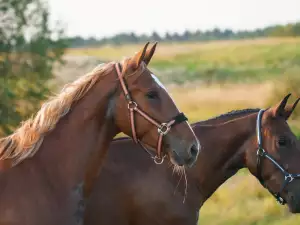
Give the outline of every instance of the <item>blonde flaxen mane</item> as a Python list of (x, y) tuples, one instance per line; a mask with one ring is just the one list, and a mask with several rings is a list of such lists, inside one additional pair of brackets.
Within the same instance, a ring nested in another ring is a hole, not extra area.
[(22, 124), (13, 134), (4, 138), (0, 139), (0, 160), (6, 160), (8, 159), (12, 161), (12, 166), (16, 165), (25, 159), (33, 156), (39, 149), (44, 139), (45, 135), (54, 129), (61, 118), (68, 113), (73, 104), (86, 95), (86, 94), (101, 77), (112, 71), (114, 62), (99, 65), (89, 73), (79, 78), (72, 83), (65, 86), (59, 94), (53, 97), (45, 103), (43, 105), (34, 118), (31, 118), (24, 122)]

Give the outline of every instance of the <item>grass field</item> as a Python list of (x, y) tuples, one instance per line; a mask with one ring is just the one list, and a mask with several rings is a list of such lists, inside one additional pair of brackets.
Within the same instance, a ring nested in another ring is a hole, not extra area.
[[(289, 89), (277, 93), (273, 90), (280, 90), (284, 85), (283, 81), (290, 75), (296, 76), (299, 81), (291, 91), (299, 97), (300, 81), (300, 38), (287, 38), (285, 39), (262, 39), (256, 40), (211, 42), (205, 43), (159, 44), (157, 50), (150, 67), (167, 86), (170, 92), (180, 109), (187, 114), (191, 122), (205, 119), (235, 109), (265, 107), (284, 97)], [(200, 213), (200, 224), (223, 225), (300, 225), (300, 216), (291, 215), (284, 206), (279, 206), (266, 190), (262, 188), (254, 178), (246, 172), (242, 172), (224, 184), (203, 207)], [(67, 53), (69, 56), (76, 57), (86, 56), (93, 57), (100, 61), (119, 60), (126, 56), (130, 56), (141, 48), (141, 45), (127, 45), (115, 47), (110, 46), (88, 49), (69, 49)], [(290, 122), (295, 132), (300, 131), (300, 119), (295, 119)], [(84, 69), (92, 69), (92, 64)], [(300, 112), (300, 105), (296, 111)], [(82, 74), (88, 71), (84, 70)]]
[[(279, 77), (292, 71), (300, 71), (300, 38), (288, 38), (284, 39), (267, 39), (234, 41), (224, 41), (201, 43), (159, 44), (157, 50), (156, 54), (151, 64), (151, 68), (161, 73), (157, 74), (163, 82), (169, 82), (181, 84), (188, 82), (192, 82), (199, 79), (210, 82), (216, 80), (220, 82), (231, 82), (260, 81), (272, 78)], [(68, 53), (74, 55), (82, 55), (84, 54), (97, 57), (103, 60), (118, 60), (125, 56), (129, 56), (140, 49), (143, 45), (128, 45), (115, 47), (111, 46), (89, 49), (71, 49)]]

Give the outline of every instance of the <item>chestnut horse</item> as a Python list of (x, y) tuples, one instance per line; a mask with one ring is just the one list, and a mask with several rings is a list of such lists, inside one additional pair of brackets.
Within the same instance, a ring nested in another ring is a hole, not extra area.
[[(286, 105), (289, 95), (277, 105), (266, 110), (250, 109), (234, 111), (206, 121), (194, 124), (193, 128), (202, 145), (202, 150), (199, 156), (195, 167), (187, 169), (188, 187), (187, 198), (183, 204), (185, 190), (182, 184), (178, 186), (178, 182), (180, 178), (171, 173), (170, 168), (166, 163), (159, 167), (153, 166), (149, 159), (128, 139), (117, 139), (111, 143), (109, 154), (102, 171), (87, 204), (86, 225), (107, 225), (111, 224), (126, 225), (197, 225), (199, 210), (204, 203), (216, 190), (220, 186), (240, 169), (246, 167), (277, 199), (282, 204), (287, 203), (292, 213), (300, 213), (300, 187), (299, 174), (289, 174), (300, 172), (300, 148), (299, 143), (286, 122), (298, 103), (299, 99), (292, 105)], [(131, 161), (138, 162), (132, 165)]]
[(166, 154), (174, 164), (191, 166), (196, 160), (200, 146), (198, 141), (185, 116), (179, 112), (173, 101), (161, 84), (147, 67), (154, 53), (156, 44), (147, 51), (148, 42), (143, 49), (134, 56), (119, 63), (113, 62), (99, 66), (89, 73), (67, 86), (57, 95), (43, 105), (36, 116), (26, 121), (10, 136), (0, 139), (0, 225), (71, 225), (83, 223), (84, 201), (88, 196), (93, 185), (93, 181), (101, 167), (109, 145), (115, 135), (122, 132), (131, 136), (138, 143), (152, 149), (149, 153), (153, 153), (156, 147), (157, 151), (154, 161), (161, 164)]

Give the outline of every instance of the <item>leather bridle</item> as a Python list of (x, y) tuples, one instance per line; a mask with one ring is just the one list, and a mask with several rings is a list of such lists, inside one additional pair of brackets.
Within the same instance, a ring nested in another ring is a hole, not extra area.
[[(148, 115), (139, 108), (137, 103), (133, 100), (126, 85), (124, 77), (124, 69), (123, 72), (120, 63), (116, 63), (115, 66), (121, 86), (126, 99), (128, 104), (128, 108), (130, 116), (130, 120), (132, 133), (132, 137), (135, 143), (136, 143), (140, 144), (143, 149), (149, 154), (150, 154), (156, 164), (162, 164), (166, 155), (162, 155), (162, 147), (163, 137), (168, 134), (168, 133), (173, 126), (180, 123), (188, 120), (184, 113), (180, 113), (169, 121), (165, 123), (160, 123)], [(140, 141), (137, 136), (137, 132), (136, 132), (134, 112), (138, 113), (138, 114), (157, 127), (157, 131), (159, 135), (157, 145), (156, 154), (154, 157), (152, 154)]]
[[(261, 132), (262, 117), (265, 110), (264, 111), (263, 109), (259, 111), (257, 118), (256, 126), (257, 134), (258, 147), (257, 154), (257, 177), (261, 184), (276, 198), (277, 202), (278, 202), (282, 205), (286, 204), (286, 202), (281, 196), (282, 191), (284, 190), (287, 185), (296, 179), (300, 178), (300, 174), (292, 174), (287, 171), (271, 156), (264, 150), (262, 140), (262, 130)], [(282, 184), (279, 192), (272, 192), (266, 185), (262, 177), (262, 163), (264, 158), (268, 159), (269, 160), (273, 163), (275, 167), (279, 169), (284, 176), (284, 180), (283, 184)]]

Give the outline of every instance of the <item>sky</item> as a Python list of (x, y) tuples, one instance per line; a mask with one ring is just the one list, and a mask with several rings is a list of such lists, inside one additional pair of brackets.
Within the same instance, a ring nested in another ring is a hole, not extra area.
[(134, 32), (138, 34), (144, 33), (149, 34), (155, 31), (162, 35), (168, 32), (176, 32), (181, 33), (187, 30), (194, 31), (198, 29), (203, 30), (211, 29), (217, 27), (221, 29), (229, 28), (234, 30), (262, 28), (269, 25), (279, 24), (300, 21), (300, 0), (195, 0), (153, 0), (149, 1), (135, 0), (48, 0), (50, 8), (51, 18), (52, 25), (59, 19), (65, 25), (68, 36), (72, 36), (79, 35), (83, 37), (89, 37), (93, 36), (98, 38), (111, 36), (123, 32)]

